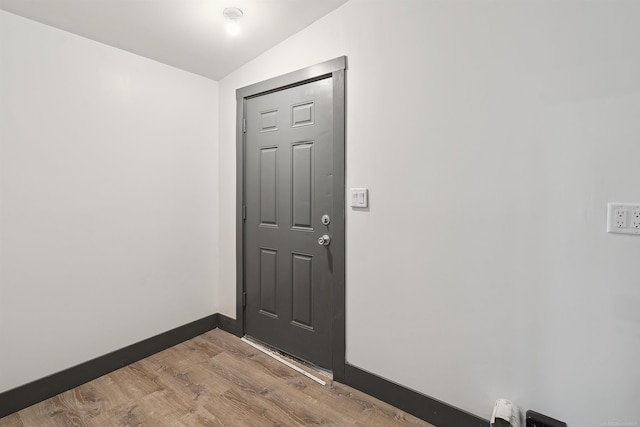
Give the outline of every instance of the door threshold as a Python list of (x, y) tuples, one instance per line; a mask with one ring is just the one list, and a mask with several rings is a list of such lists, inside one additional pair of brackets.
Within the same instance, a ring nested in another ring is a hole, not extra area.
[[(332, 372), (319, 367), (270, 347), (246, 335), (241, 338), (241, 340), (285, 365), (304, 375), (318, 383), (324, 386), (327, 385), (327, 381), (323, 380), (318, 376), (323, 376), (330, 382), (332, 382), (333, 378)], [(308, 371), (313, 371), (317, 376)]]

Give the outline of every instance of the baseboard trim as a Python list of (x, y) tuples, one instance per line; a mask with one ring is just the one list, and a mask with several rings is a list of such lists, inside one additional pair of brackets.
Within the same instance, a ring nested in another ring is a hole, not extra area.
[(489, 421), (430, 397), (409, 389), (351, 365), (345, 364), (345, 384), (364, 392), (434, 425), (441, 427), (489, 427)]
[(240, 337), (244, 336), (243, 331), (239, 330), (239, 322), (235, 319), (233, 319), (225, 315), (219, 313), (216, 314), (217, 318), (217, 326), (221, 329), (236, 336)]
[(220, 319), (217, 313), (168, 331), (83, 363), (32, 382), (7, 391), (0, 394), (0, 418), (1, 418), (97, 378), (101, 376), (197, 336), (216, 328)]

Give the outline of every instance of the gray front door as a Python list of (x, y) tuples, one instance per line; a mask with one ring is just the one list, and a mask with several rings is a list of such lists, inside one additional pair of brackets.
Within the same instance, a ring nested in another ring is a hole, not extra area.
[(331, 241), (319, 240), (324, 236), (333, 237), (331, 220), (334, 215), (333, 142), (332, 80), (330, 76), (323, 79), (271, 93), (247, 99), (244, 116), (246, 120), (245, 173), (246, 219), (244, 225), (245, 247), (244, 275), (246, 296), (245, 329), (246, 334), (283, 351), (328, 369), (332, 369), (332, 307), (333, 263)]

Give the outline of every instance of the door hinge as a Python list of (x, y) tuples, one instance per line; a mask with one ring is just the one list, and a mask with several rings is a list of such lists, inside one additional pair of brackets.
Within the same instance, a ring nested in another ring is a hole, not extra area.
[(242, 219), (245, 220), (246, 220), (247, 211), (246, 206), (247, 205), (243, 205), (242, 210)]
[(242, 297), (242, 306), (245, 307), (246, 307), (246, 304), (247, 296), (246, 292), (243, 292)]
[(246, 123), (246, 119), (243, 118), (242, 125), (242, 129), (243, 133), (246, 133), (247, 127)]

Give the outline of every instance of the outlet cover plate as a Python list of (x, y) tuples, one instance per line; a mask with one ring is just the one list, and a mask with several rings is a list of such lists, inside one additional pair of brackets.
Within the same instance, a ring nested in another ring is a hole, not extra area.
[(638, 212), (640, 212), (640, 203), (608, 203), (607, 226), (607, 232), (617, 234), (640, 235), (640, 219), (637, 218)]

